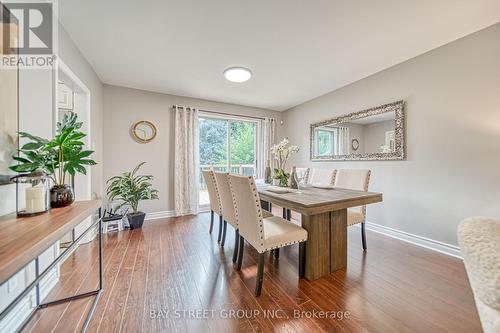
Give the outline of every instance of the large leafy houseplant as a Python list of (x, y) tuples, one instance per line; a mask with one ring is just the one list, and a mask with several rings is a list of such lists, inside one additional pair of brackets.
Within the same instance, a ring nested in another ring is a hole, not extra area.
[(137, 173), (145, 162), (143, 162), (138, 165), (130, 172), (126, 172), (119, 176), (114, 176), (107, 181), (108, 186), (107, 191), (108, 201), (118, 201), (117, 209), (128, 207), (133, 211), (127, 215), (132, 228), (138, 228), (142, 226), (145, 217), (145, 213), (138, 211), (138, 206), (141, 200), (151, 200), (158, 199), (158, 191), (152, 187), (153, 175), (138, 175)]
[(91, 150), (85, 150), (82, 139), (87, 135), (79, 129), (83, 126), (83, 122), (77, 122), (77, 114), (72, 112), (63, 116), (62, 122), (57, 122), (56, 135), (51, 141), (31, 134), (26, 132), (20, 132), (19, 137), (30, 140), (20, 148), (19, 155), (12, 158), (20, 163), (10, 168), (17, 173), (30, 173), (36, 171), (41, 171), (45, 173), (52, 179), (54, 186), (51, 190), (51, 207), (61, 207), (70, 204), (74, 201), (74, 196), (73, 189), (66, 183), (70, 180), (68, 174), (73, 176), (77, 173), (87, 174), (85, 166), (91, 166), (97, 164), (94, 160), (87, 158), (94, 152)]

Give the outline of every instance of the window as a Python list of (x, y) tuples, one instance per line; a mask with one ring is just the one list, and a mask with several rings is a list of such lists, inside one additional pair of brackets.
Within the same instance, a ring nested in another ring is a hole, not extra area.
[[(216, 171), (224, 171), (246, 175), (255, 176), (257, 167), (257, 152), (258, 146), (257, 139), (260, 128), (260, 122), (241, 117), (218, 117), (207, 114), (200, 114), (199, 119), (199, 146), (200, 170), (212, 167)], [(202, 207), (209, 204), (208, 195), (201, 171), (199, 183), (200, 181), (199, 203)]]
[(315, 150), (316, 156), (329, 156), (337, 154), (337, 147), (336, 143), (338, 136), (338, 131), (336, 128), (328, 129), (319, 129), (315, 130), (315, 138), (316, 136), (315, 145)]

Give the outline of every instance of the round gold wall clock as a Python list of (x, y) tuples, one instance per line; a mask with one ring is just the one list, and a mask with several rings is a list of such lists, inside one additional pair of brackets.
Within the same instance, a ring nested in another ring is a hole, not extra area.
[(139, 121), (133, 124), (133, 125), (131, 129), (131, 133), (133, 137), (137, 142), (142, 143), (146, 143), (150, 142), (156, 137), (157, 131), (157, 130), (154, 124), (148, 121), (142, 120), (144, 121)]

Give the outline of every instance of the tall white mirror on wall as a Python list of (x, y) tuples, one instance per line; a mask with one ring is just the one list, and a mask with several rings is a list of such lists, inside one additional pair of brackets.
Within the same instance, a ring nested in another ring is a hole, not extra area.
[(405, 128), (404, 101), (398, 101), (391, 103), (311, 124), (310, 156), (312, 161), (337, 160), (401, 160), (405, 158)]

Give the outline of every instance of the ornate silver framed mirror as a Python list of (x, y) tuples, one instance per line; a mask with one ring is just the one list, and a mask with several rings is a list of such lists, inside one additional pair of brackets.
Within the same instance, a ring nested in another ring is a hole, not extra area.
[(405, 124), (404, 101), (398, 101), (387, 104), (311, 124), (310, 129), (310, 157), (312, 161), (339, 160), (405, 160)]

